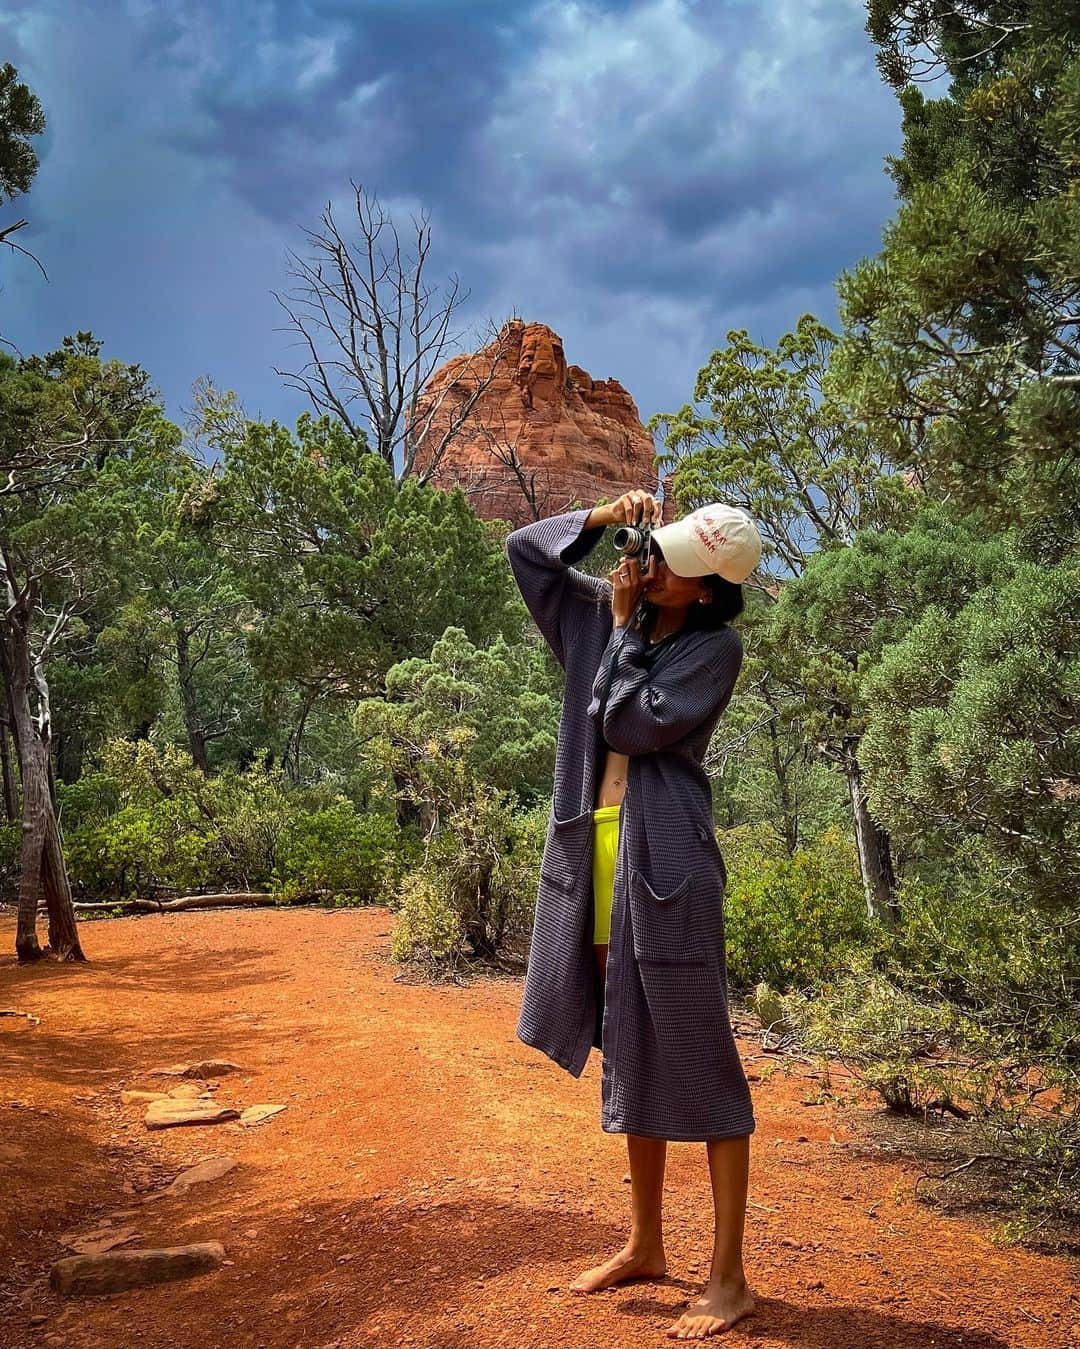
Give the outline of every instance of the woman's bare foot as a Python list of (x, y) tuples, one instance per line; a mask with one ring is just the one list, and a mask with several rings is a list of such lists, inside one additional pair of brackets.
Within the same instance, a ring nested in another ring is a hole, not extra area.
[(569, 1285), (569, 1290), (576, 1292), (595, 1292), (631, 1278), (655, 1278), (663, 1276), (667, 1271), (666, 1258), (662, 1248), (657, 1251), (641, 1251), (628, 1245), (614, 1257), (605, 1263), (585, 1272)]
[(744, 1279), (736, 1282), (710, 1282), (703, 1292), (665, 1333), (672, 1338), (690, 1339), (701, 1338), (728, 1330), (741, 1318), (754, 1312), (757, 1303)]

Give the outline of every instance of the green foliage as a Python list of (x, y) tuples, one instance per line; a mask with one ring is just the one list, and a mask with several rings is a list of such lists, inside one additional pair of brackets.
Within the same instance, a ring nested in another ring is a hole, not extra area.
[[(1080, 475), (1074, 450), (1080, 423), (1080, 150), (1075, 129), (1080, 123), (1080, 29), (1074, 7), (1039, 4), (1015, 24), (989, 4), (961, 10), (929, 2), (910, 7), (895, 0), (873, 0), (868, 28), (880, 47), (883, 70), (903, 92), (905, 150), (891, 165), (904, 201), (877, 257), (858, 263), (838, 283), (845, 332), (826, 387), (866, 422), (898, 462), (910, 464), (959, 506), (984, 505), (1008, 521), (1027, 521), (1050, 515), (1058, 525), (1046, 541), (1068, 539), (1080, 500)], [(920, 78), (926, 52), (953, 76), (947, 96), (929, 101), (909, 80)]]
[(0, 825), (0, 894), (12, 893), (17, 885), (19, 869), (19, 852), (21, 837), (21, 827), (19, 821), (1, 820)]
[[(292, 813), (282, 775), (256, 767), (243, 774), (231, 768), (209, 779), (192, 766), (189, 756), (172, 746), (159, 753), (149, 742), (109, 741), (101, 755), (109, 793), (118, 803), (118, 809), (86, 809), (87, 783), (76, 794), (75, 824), (65, 835), (73, 882), (94, 895), (124, 897), (137, 895), (142, 889), (261, 889), (269, 883), (276, 867), (279, 841)], [(68, 804), (64, 787), (60, 802)]]
[(320, 891), (328, 892), (324, 902), (337, 907), (368, 903), (386, 904), (408, 865), (417, 860), (420, 850), (414, 842), (403, 836), (392, 814), (361, 814), (351, 802), (340, 799), (326, 808), (294, 814), (286, 824), (276, 848), (275, 892), (282, 896)]
[(66, 849), (74, 883), (96, 898), (127, 898), (161, 890), (197, 891), (211, 889), (270, 890), (286, 899), (321, 893), (326, 904), (387, 903), (402, 875), (419, 860), (424, 849), (386, 810), (366, 812), (330, 788), (302, 789), (291, 786), (281, 770), (258, 765), (241, 772), (229, 767), (209, 777), (194, 768), (187, 753), (172, 745), (160, 750), (148, 742), (109, 741), (102, 751), (102, 768), (61, 789)]
[(29, 139), (44, 133), (46, 122), (40, 102), (27, 85), (18, 79), (18, 71), (9, 61), (0, 66), (0, 201), (8, 200), (28, 190), (38, 169), (38, 157)]
[(397, 662), (428, 649), (449, 625), (458, 625), (476, 642), (512, 627), (511, 581), (502, 555), (460, 491), (442, 492), (409, 479), (399, 485), (387, 463), (337, 422), (302, 414), (293, 433), (278, 423), (263, 424), (218, 407), (212, 436), (223, 452), (224, 472), (190, 493), (185, 505), (186, 517), (228, 563), (235, 586), (250, 608), (245, 622), (247, 653), (263, 689), (263, 714), (281, 735), (284, 756), (294, 780), (302, 779), (301, 749), (311, 712), (322, 703), (381, 697), (386, 673)]
[(747, 989), (762, 979), (778, 990), (822, 980), (840, 967), (847, 952), (867, 940), (868, 934), (857, 863), (849, 837), (831, 830), (790, 858), (756, 854), (745, 848), (729, 849), (722, 838), (730, 878), (725, 901), (725, 924), (729, 978), (734, 986)]
[(743, 506), (759, 524), (765, 546), (764, 559), (775, 558), (783, 571), (798, 573), (815, 548), (848, 541), (862, 528), (886, 526), (902, 519), (911, 505), (911, 487), (893, 471), (881, 448), (843, 407), (823, 394), (823, 381), (837, 337), (807, 313), (773, 350), (752, 343), (744, 329), (728, 332), (728, 346), (715, 351), (696, 379), (694, 402), (671, 414), (655, 414), (648, 429), (661, 432), (668, 452), (659, 458), (671, 468), (668, 485), (684, 511), (717, 499)]
[[(801, 575), (784, 587), (775, 608), (768, 638), (781, 653), (798, 653), (798, 682), (791, 712), (800, 717), (804, 736), (825, 756), (842, 760), (844, 745), (864, 733), (867, 713), (863, 682), (878, 661), (913, 629), (930, 605), (938, 605), (943, 613), (955, 612), (1007, 562), (1007, 545), (1000, 536), (988, 536), (973, 523), (954, 521), (939, 503), (926, 503), (905, 530), (862, 531), (849, 546), (818, 551)], [(910, 644), (905, 648), (909, 665), (916, 648)], [(861, 744), (858, 759), (865, 770), (867, 762)]]
[[(413, 802), (435, 812), (465, 775), (496, 789), (519, 790), (536, 798), (550, 794), (560, 706), (548, 663), (538, 649), (514, 649), (500, 636), (483, 648), (474, 644), (462, 628), (451, 625), (433, 645), (427, 657), (411, 657), (391, 667), (386, 676), (386, 698), (363, 700), (355, 708), (354, 725), (373, 753), (378, 753), (403, 792), (408, 781)], [(443, 743), (445, 752), (435, 752), (434, 745)]]
[(422, 966), (432, 972), (465, 970), (479, 960), (490, 961), (520, 954), (527, 945), (547, 821), (547, 805), (528, 811), (514, 811), (511, 795), (478, 785), (447, 818), (440, 833), (430, 840), (422, 864), (404, 878), (397, 897), (398, 921), (390, 943), (393, 958)]
[(908, 876), (900, 886), (901, 925), (878, 932), (872, 945), (850, 949), (836, 974), (814, 988), (797, 989), (781, 999), (783, 1015), (804, 1047), (836, 1056), (892, 1110), (911, 1114), (941, 1110), (968, 1120), (967, 1148), (1001, 1160), (1021, 1216), (1010, 1235), (1026, 1236), (1049, 1214), (1068, 1222), (1077, 1216), (1080, 1167), (1080, 1073), (1075, 1050), (1080, 1030), (1080, 935), (1072, 908), (1060, 913), (1037, 907), (1014, 882), (1014, 872), (982, 841), (940, 866), (936, 877)]
[(1080, 785), (1080, 662), (1080, 565), (1073, 560), (1042, 568), (1020, 559), (999, 583), (981, 588), (954, 616), (932, 604), (907, 636), (887, 650), (865, 680), (869, 722), (860, 753), (870, 781), (872, 807), (896, 831), (938, 858), (960, 849), (969, 838), (979, 837), (990, 853), (1011, 865), (1011, 881), (1032, 903), (1063, 909), (1074, 903), (1080, 876), (1080, 814), (1076, 806)]
[(386, 463), (326, 417), (316, 421), (306, 413), (298, 419), (295, 436), (278, 424), (246, 423), (245, 439), (225, 446), (225, 471), (218, 490), (200, 506), (215, 521), (220, 544), (235, 557), (248, 593), (264, 618), (251, 639), (252, 658), (265, 674), (301, 681), (305, 685), (355, 697), (373, 693), (390, 664), (428, 646), (453, 622), (477, 639), (498, 631), (510, 594), (501, 561), (460, 492), (444, 493), (409, 480), (397, 486)]

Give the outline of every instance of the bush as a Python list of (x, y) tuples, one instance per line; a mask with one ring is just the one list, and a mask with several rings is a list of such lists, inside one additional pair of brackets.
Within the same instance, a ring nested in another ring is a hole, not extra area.
[(496, 960), (522, 952), (530, 932), (547, 818), (547, 807), (515, 812), (511, 795), (476, 783), (473, 797), (452, 813), (440, 833), (428, 845), (422, 864), (401, 883), (397, 900), (399, 920), (391, 941), (392, 957), (434, 968), (462, 968), (479, 960)]
[(872, 950), (848, 951), (844, 969), (818, 989), (793, 992), (782, 999), (785, 1017), (805, 1048), (838, 1057), (894, 1111), (906, 1113), (944, 1112), (967, 1122), (960, 1140), (1001, 1176), (1021, 1216), (1001, 1230), (1007, 1237), (1025, 1237), (1051, 1218), (1072, 1224), (1080, 1214), (1080, 1069), (1076, 1053), (1080, 999), (1080, 938), (1074, 919), (1035, 909), (1011, 887), (1011, 869), (974, 846), (955, 859), (948, 880), (909, 878), (898, 888), (901, 927), (880, 932)]
[(416, 861), (419, 848), (399, 827), (395, 818), (387, 814), (362, 814), (346, 799), (325, 808), (293, 816), (286, 824), (278, 846), (273, 888), (282, 897), (312, 891), (328, 891), (327, 903), (338, 907), (352, 904), (387, 903), (408, 864)]
[(872, 968), (868, 952), (849, 955), (849, 969), (821, 990), (797, 990), (781, 997), (784, 1015), (804, 1048), (841, 1060), (857, 1078), (878, 1093), (888, 1110), (904, 1114), (947, 1113), (967, 1122), (967, 1135), (959, 1138), (965, 1149), (997, 1168), (1020, 1215), (1000, 1229), (1005, 1238), (1025, 1238), (1051, 1217), (1070, 1227), (1080, 1216), (1080, 1087), (1075, 1066), (1063, 1058), (1034, 1061), (1010, 1053), (1009, 1038), (997, 1025), (963, 1010), (940, 995), (917, 996), (888, 975)]
[(274, 890), (285, 899), (315, 890), (330, 891), (330, 902), (369, 902), (391, 893), (403, 873), (422, 853), (412, 832), (399, 830), (393, 815), (361, 812), (347, 799), (326, 788), (294, 789), (280, 771), (255, 766), (243, 772), (228, 767), (208, 777), (195, 769), (186, 753), (170, 746), (159, 752), (151, 744), (116, 741), (104, 747), (101, 769), (61, 789), (66, 851), (72, 882), (81, 892), (105, 899), (122, 899), (152, 890), (204, 891), (210, 889)]
[(850, 839), (836, 831), (826, 831), (810, 846), (791, 857), (762, 854), (743, 836), (730, 846), (727, 834), (720, 840), (730, 876), (724, 905), (728, 974), (733, 986), (746, 990), (763, 980), (779, 991), (801, 984), (815, 984), (842, 967), (846, 953), (869, 942), (871, 933), (866, 915), (856, 856)]

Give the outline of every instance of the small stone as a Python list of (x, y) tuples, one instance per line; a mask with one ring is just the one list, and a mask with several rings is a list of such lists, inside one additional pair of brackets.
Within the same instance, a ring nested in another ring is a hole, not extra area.
[(173, 1099), (196, 1099), (204, 1093), (203, 1083), (186, 1082), (168, 1091), (167, 1096)]
[(246, 1108), (240, 1116), (240, 1124), (245, 1127), (252, 1127), (260, 1124), (286, 1109), (286, 1104), (257, 1104)]
[(158, 1129), (180, 1125), (214, 1124), (239, 1117), (240, 1111), (220, 1105), (213, 1101), (191, 1100), (175, 1100), (167, 1098), (150, 1104), (144, 1119), (147, 1129)]
[(100, 1228), (83, 1234), (68, 1234), (60, 1238), (60, 1244), (79, 1254), (95, 1255), (104, 1253), (133, 1239), (141, 1234), (134, 1228), (120, 1229)]
[(49, 1318), (47, 1314), (34, 1314), (29, 1319), (29, 1324), (34, 1327), (40, 1326), (46, 1324)]
[(555, 1293), (560, 1290), (560, 1286), (557, 1284), (552, 1284), (548, 1286), (546, 1291), (549, 1293)]
[(240, 1065), (221, 1059), (209, 1059), (188, 1063), (181, 1063), (149, 1070), (150, 1075), (176, 1076), (190, 1078), (211, 1078), (224, 1076), (232, 1072), (243, 1071)]
[(205, 1160), (177, 1175), (170, 1185), (155, 1198), (165, 1194), (176, 1195), (184, 1195), (195, 1185), (211, 1183), (224, 1177), (238, 1165), (235, 1158), (222, 1156)]
[(50, 1285), (57, 1293), (78, 1295), (119, 1292), (130, 1288), (200, 1275), (218, 1267), (224, 1261), (224, 1249), (220, 1242), (207, 1242), (171, 1248), (150, 1249), (94, 1255), (77, 1255), (55, 1262), (50, 1272)]
[(122, 1104), (130, 1104), (151, 1102), (168, 1098), (168, 1093), (155, 1091), (133, 1090), (123, 1090), (120, 1094)]

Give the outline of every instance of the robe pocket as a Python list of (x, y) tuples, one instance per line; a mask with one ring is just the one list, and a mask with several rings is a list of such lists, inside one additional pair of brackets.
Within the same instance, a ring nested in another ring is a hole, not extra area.
[(549, 827), (540, 869), (541, 885), (548, 885), (566, 893), (573, 893), (579, 885), (587, 856), (591, 859), (592, 810), (565, 819), (559, 819), (552, 812), (549, 818)]
[(665, 895), (657, 894), (640, 870), (631, 866), (628, 887), (633, 933), (634, 954), (638, 960), (649, 963), (704, 965), (708, 963), (708, 952), (701, 939), (692, 902), (692, 877), (689, 873), (674, 890)]

